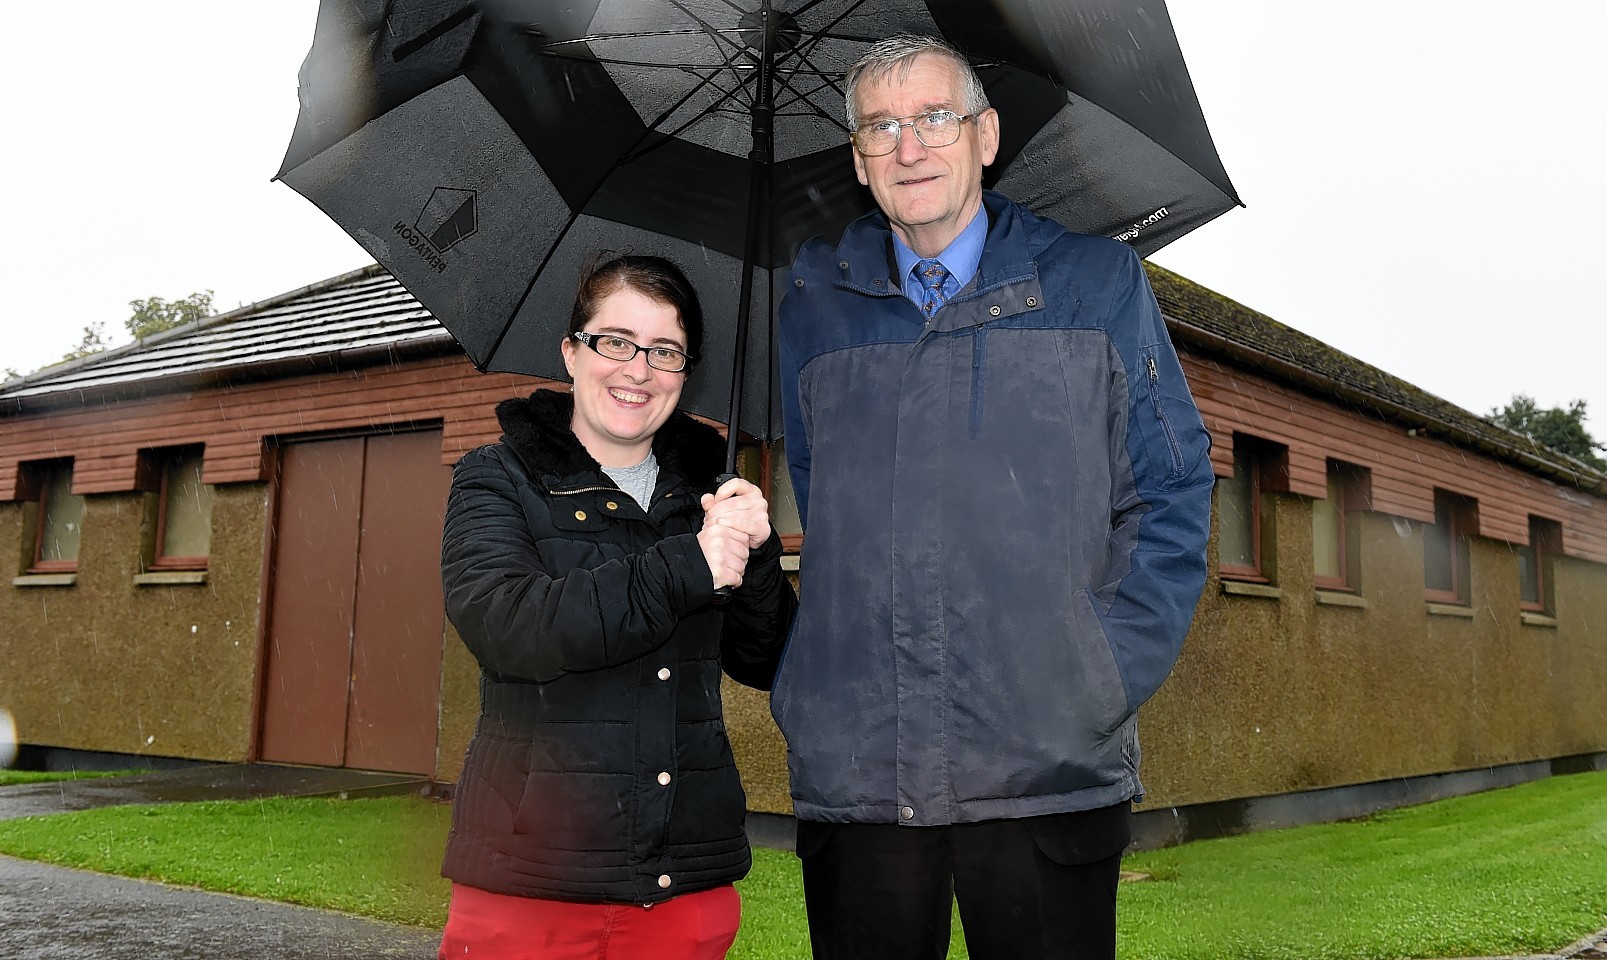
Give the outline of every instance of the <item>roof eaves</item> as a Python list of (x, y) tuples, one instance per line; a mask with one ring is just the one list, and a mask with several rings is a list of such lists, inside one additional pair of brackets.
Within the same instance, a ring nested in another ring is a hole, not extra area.
[(269, 310), (289, 301), (310, 296), (368, 277), (389, 275), (379, 263), (367, 266), (219, 314), (202, 318), (146, 337), (124, 345), (46, 367), (22, 377), (4, 381), (0, 388), (8, 392), (69, 374), (159, 346), (166, 341), (193, 334), (251, 313)]
[(357, 368), (462, 352), (449, 334), (442, 330), (424, 337), (351, 346), (317, 353), (261, 359), (223, 366), (178, 370), (158, 376), (144, 376), (131, 380), (106, 381), (75, 386), (56, 392), (0, 398), (0, 411), (11, 414), (77, 406), (102, 398), (127, 398), (132, 388), (138, 388), (140, 397), (172, 393), (194, 388), (253, 382), (288, 375), (302, 375)]
[(1342, 402), (1368, 410), (1383, 419), (1400, 421), (1412, 428), (1438, 433), (1452, 441), (1478, 449), (1534, 472), (1566, 482), (1588, 492), (1607, 495), (1607, 476), (1580, 462), (1521, 435), (1489, 424), (1512, 438), (1505, 442), (1477, 434), (1455, 423), (1435, 417), (1347, 383), (1171, 316), (1166, 317), (1169, 326), (1182, 342), (1208, 352), (1220, 354), (1249, 367), (1303, 387), (1325, 392)]

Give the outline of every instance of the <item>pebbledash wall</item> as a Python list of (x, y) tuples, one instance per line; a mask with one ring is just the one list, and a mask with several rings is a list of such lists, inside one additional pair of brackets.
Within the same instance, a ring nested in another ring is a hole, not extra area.
[[(14, 575), (24, 568), (27, 506), (19, 497), (18, 463), (69, 456), (74, 459), (74, 492), (85, 496), (77, 570), (70, 577), (9, 575), (0, 595), (0, 705), (14, 713), (22, 743), (77, 750), (225, 761), (255, 760), (259, 720), (275, 448), (280, 442), (423, 427), (441, 430), (443, 463), (498, 435), (492, 409), (497, 400), (531, 390), (531, 378), (477, 374), (461, 356), (435, 356), (248, 383), (94, 402), (0, 417), (0, 556), (12, 561)], [(146, 493), (135, 488), (139, 450), (205, 443), (203, 479), (213, 487), (211, 548), (205, 572), (184, 582), (138, 581), (149, 522)], [(439, 723), (450, 730), (463, 725), (458, 715), (471, 711), (478, 692), (444, 684)], [(443, 679), (470, 658), (459, 643), (442, 641)]]
[[(1607, 477), (1510, 434), (1162, 269), (1150, 272), (1213, 440), (1217, 475), (1231, 476), (1233, 446), (1247, 438), (1281, 446), (1284, 468), (1265, 494), (1276, 570), (1253, 590), (1219, 576), (1214, 531), (1208, 581), (1178, 667), (1140, 720), (1148, 810), (1180, 813), (1152, 820), (1231, 828), (1279, 819), (1253, 806), (1301, 796), (1334, 815), (1564, 769), (1599, 765), (1607, 743), (1607, 504)], [(260, 736), (268, 548), (274, 523), (275, 449), (285, 439), (423, 427), (441, 430), (440, 464), (496, 436), (495, 401), (530, 391), (530, 378), (478, 374), (437, 331), (407, 345), (356, 346), (178, 374), (179, 356), (199, 343), (227, 353), (230, 333), (315, 304), (355, 302), (382, 285), (393, 302), (409, 298), (372, 267), (109, 355), (102, 371), (143, 358), (150, 371), (37, 394), (51, 373), (0, 388), (0, 557), (21, 558), (26, 537), (18, 464), (70, 455), (86, 506), (77, 572), (69, 586), (8, 577), (0, 590), (0, 704), (16, 716), (24, 742), (43, 747), (219, 761), (255, 760)], [(148, 497), (135, 482), (140, 449), (205, 443), (204, 480), (214, 486), (211, 553), (203, 583), (138, 583)], [(1370, 470), (1370, 507), (1355, 520), (1356, 591), (1341, 603), (1318, 592), (1313, 581), (1312, 505), (1322, 496), (1328, 458)], [(784, 748), (762, 694), (727, 684), (728, 725), (754, 811), (789, 813)], [(1470, 601), (1462, 611), (1429, 604), (1424, 597), (1424, 524), (1432, 521), (1435, 488), (1476, 499), (1477, 526), (1469, 540)], [(455, 780), (477, 711), (476, 666), (447, 624), (440, 642), (440, 700), (419, 707), (436, 715), (435, 779)], [(1516, 545), (1526, 542), (1531, 514), (1561, 524), (1561, 554), (1550, 561), (1555, 605), (1544, 617), (1522, 615)], [(93, 380), (94, 358), (59, 375)]]

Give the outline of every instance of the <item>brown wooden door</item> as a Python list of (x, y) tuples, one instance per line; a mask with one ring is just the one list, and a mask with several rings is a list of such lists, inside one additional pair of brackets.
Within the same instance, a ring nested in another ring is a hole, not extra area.
[(267, 761), (429, 774), (435, 767), (444, 614), (439, 582), (440, 535), (450, 469), (440, 464), (440, 432), (424, 431), (287, 444), (282, 450), (275, 543), (270, 569), (268, 638), (264, 669), (259, 757)]

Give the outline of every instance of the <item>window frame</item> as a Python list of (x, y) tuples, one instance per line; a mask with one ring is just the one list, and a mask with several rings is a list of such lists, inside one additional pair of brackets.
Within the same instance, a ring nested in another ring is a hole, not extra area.
[(31, 527), (31, 541), (27, 546), (27, 561), (23, 572), (28, 575), (76, 573), (78, 568), (77, 551), (71, 560), (42, 560), (50, 508), (50, 490), (54, 476), (58, 471), (65, 472), (66, 485), (70, 496), (75, 464), (74, 458), (66, 457), (18, 464), (24, 480), (24, 498), (33, 505), (35, 513)]
[(1524, 546), (1530, 553), (1530, 565), (1535, 575), (1537, 600), (1526, 600), (1523, 596), (1523, 585), (1520, 566), (1519, 600), (1520, 610), (1550, 616), (1555, 611), (1554, 581), (1551, 569), (1555, 556), (1560, 555), (1561, 531), (1561, 522), (1534, 515), (1529, 515), (1529, 542)]
[(1276, 508), (1271, 494), (1289, 491), (1287, 448), (1281, 444), (1237, 432), (1233, 436), (1232, 454), (1237, 472), (1241, 455), (1247, 459), (1245, 470), (1250, 489), (1249, 497), (1251, 565), (1226, 562), (1221, 555), (1220, 503), (1217, 510), (1218, 577), (1222, 580), (1271, 585), (1276, 582), (1276, 518), (1272, 511)]
[(1336, 534), (1339, 575), (1335, 577), (1316, 573), (1315, 540), (1315, 516), (1313, 536), (1313, 585), (1316, 590), (1360, 594), (1360, 544), (1354, 528), (1360, 523), (1356, 515), (1370, 508), (1370, 470), (1335, 458), (1328, 458), (1325, 471), (1329, 495), (1326, 499), (1332, 501), (1336, 515)]
[[(773, 492), (778, 470), (785, 471), (787, 466), (784, 460), (776, 455), (779, 441), (761, 444), (745, 434), (739, 443), (737, 473), (760, 488), (770, 505), (772, 529), (776, 529), (774, 511), (778, 501)], [(782, 533), (778, 532), (785, 555), (796, 555), (801, 552), (804, 535), (800, 533)], [(752, 458), (757, 455), (756, 471)]]
[(172, 475), (177, 466), (193, 457), (201, 462), (201, 475), (204, 475), (204, 445), (190, 444), (179, 446), (147, 449), (140, 451), (142, 463), (142, 487), (155, 499), (148, 511), (153, 527), (148, 541), (150, 545), (144, 566), (147, 571), (205, 571), (208, 567), (210, 556), (210, 528), (208, 532), (208, 554), (173, 556), (165, 554)]
[[(1471, 575), (1468, 536), (1477, 529), (1477, 501), (1473, 498), (1439, 488), (1434, 488), (1435, 523), (1424, 525), (1424, 570), (1425, 598), (1427, 602), (1461, 606), (1471, 606)], [(1446, 521), (1444, 535), (1450, 585), (1449, 590), (1429, 586), (1428, 549), (1429, 531), (1442, 529), (1440, 522), (1442, 509)]]

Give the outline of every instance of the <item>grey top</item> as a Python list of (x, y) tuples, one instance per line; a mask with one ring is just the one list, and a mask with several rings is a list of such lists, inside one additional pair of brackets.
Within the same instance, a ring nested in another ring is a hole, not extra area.
[(603, 467), (603, 472), (618, 484), (621, 490), (631, 496), (645, 511), (649, 507), (652, 494), (658, 480), (659, 466), (655, 456), (650, 452), (642, 462), (635, 465), (624, 467)]

